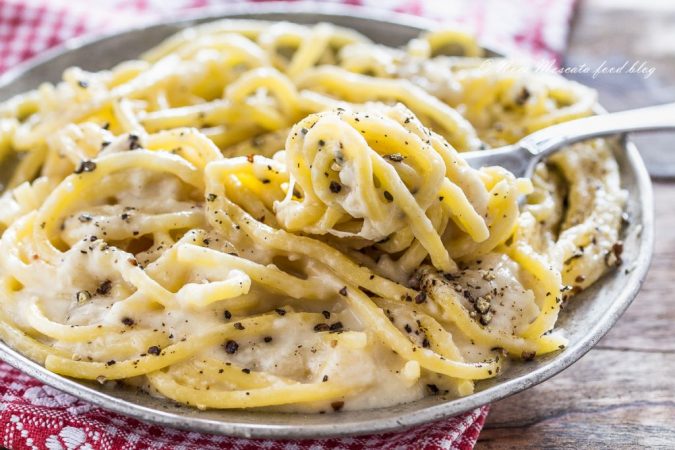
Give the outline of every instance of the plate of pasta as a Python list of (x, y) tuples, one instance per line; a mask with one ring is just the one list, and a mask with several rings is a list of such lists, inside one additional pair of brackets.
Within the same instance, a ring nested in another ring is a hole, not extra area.
[(531, 179), (518, 178), (501, 167), (470, 168), (461, 152), (489, 149), (512, 143), (535, 130), (600, 111), (593, 89), (488, 51), (462, 30), (437, 29), (423, 19), (333, 6), (257, 6), (254, 14), (248, 7), (71, 43), (0, 78), (0, 157), (2, 161), (0, 212), (0, 357), (48, 384), (109, 409), (159, 424), (246, 437), (315, 437), (386, 431), (449, 417), (533, 386), (571, 365), (601, 338), (635, 297), (648, 267), (653, 239), (651, 185), (636, 148), (623, 138), (595, 140), (572, 145), (539, 165)]

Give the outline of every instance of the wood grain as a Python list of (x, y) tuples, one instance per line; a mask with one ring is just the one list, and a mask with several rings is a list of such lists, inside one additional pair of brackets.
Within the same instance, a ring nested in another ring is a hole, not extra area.
[[(675, 0), (582, 0), (572, 30), (569, 50), (565, 58), (565, 65), (572, 67), (586, 64), (593, 71), (601, 65), (619, 67), (626, 62), (654, 68), (652, 76), (628, 72), (627, 68), (623, 73), (607, 75), (591, 73), (573, 75), (572, 78), (598, 90), (600, 103), (611, 111), (669, 102), (675, 102), (675, 26)], [(672, 145), (672, 134), (637, 135), (634, 139), (640, 148), (650, 173), (656, 177), (675, 179), (675, 152)]]
[[(494, 404), (476, 449), (594, 449), (675, 448), (675, 182), (662, 182), (654, 184), (656, 227), (655, 255), (646, 281), (638, 297), (617, 324), (593, 350), (567, 370), (539, 386)], [(607, 78), (580, 81), (592, 84), (600, 90), (600, 99), (612, 110), (675, 101), (675, 24), (675, 2), (588, 0), (582, 2), (573, 33), (568, 61), (591, 63), (605, 59), (643, 58), (656, 66), (655, 78), (648, 80)], [(661, 177), (675, 174), (675, 139), (672, 134), (638, 139), (638, 146), (645, 150), (652, 174)], [(673, 34), (672, 40), (662, 33), (668, 30)], [(616, 28), (622, 27), (617, 37)]]
[(655, 183), (657, 242), (654, 259), (644, 287), (632, 305), (608, 335), (590, 352), (577, 363), (558, 376), (534, 388), (494, 404), (476, 449), (606, 448), (611, 449), (654, 448), (675, 448), (675, 325), (675, 278), (673, 270), (675, 257), (675, 183)]

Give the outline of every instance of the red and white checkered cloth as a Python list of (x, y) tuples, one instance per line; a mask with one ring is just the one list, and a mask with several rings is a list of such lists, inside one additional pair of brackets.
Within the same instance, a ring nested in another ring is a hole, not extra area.
[[(475, 444), (488, 412), (488, 406), (447, 420), (421, 426), (404, 432), (335, 439), (292, 441), (251, 440), (182, 431), (148, 424), (102, 409), (45, 385), (0, 361), (0, 446), (14, 450), (33, 449), (65, 450), (160, 449), (232, 449), (243, 450), (261, 448), (273, 450), (372, 449), (471, 449)], [(35, 55), (69, 38), (89, 32), (108, 31), (173, 16), (180, 12), (225, 4), (259, 0), (108, 0), (104, 1), (77, 0), (0, 0), (0, 73)], [(460, 24), (475, 31), (480, 38), (488, 42), (499, 42), (500, 48), (541, 58), (557, 59), (564, 49), (575, 0), (329, 0), (334, 2), (388, 9)]]

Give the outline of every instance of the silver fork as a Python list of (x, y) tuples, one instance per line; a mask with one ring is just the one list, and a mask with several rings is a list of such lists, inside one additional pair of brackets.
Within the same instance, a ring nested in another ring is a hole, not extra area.
[(519, 177), (530, 177), (536, 164), (544, 158), (557, 151), (565, 145), (591, 138), (631, 132), (675, 130), (675, 103), (661, 105), (606, 114), (597, 115), (557, 124), (535, 132), (523, 138), (514, 144), (486, 151), (473, 151), (460, 154), (472, 167), (477, 168), (485, 166), (501, 166), (507, 169)]

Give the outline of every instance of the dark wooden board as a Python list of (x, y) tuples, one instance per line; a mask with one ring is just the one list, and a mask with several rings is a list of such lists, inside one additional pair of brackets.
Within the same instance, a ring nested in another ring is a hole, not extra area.
[[(618, 323), (598, 345), (572, 367), (539, 386), (494, 404), (476, 449), (594, 449), (675, 448), (675, 182), (661, 181), (654, 184), (656, 211), (656, 239), (655, 254), (649, 274), (640, 294)], [(632, 75), (577, 78), (600, 91), (600, 100), (611, 110), (675, 101), (675, 2), (650, 0), (637, 2), (602, 0), (582, 0), (572, 33), (566, 64), (598, 64), (603, 61), (644, 60), (656, 68), (653, 76), (646, 79)], [(675, 133), (635, 138), (647, 161), (651, 173), (659, 177), (675, 176)]]
[(656, 210), (656, 247), (651, 269), (641, 292), (618, 323), (599, 344), (578, 362), (554, 378), (534, 388), (494, 404), (479, 440), (478, 449), (606, 448), (611, 449), (654, 448), (675, 448), (675, 183), (657, 182), (654, 187)]

